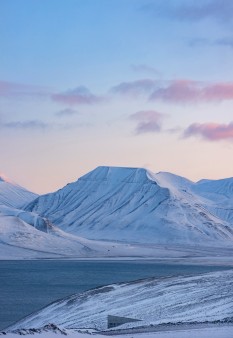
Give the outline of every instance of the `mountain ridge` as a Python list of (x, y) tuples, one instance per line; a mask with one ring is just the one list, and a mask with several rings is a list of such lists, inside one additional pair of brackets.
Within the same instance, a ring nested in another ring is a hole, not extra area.
[(203, 196), (194, 192), (196, 184), (180, 176), (169, 173), (162, 172), (155, 174), (143, 168), (129, 168), (100, 166), (56, 192), (40, 196), (26, 206), (26, 211), (32, 211), (49, 218), (52, 222), (65, 231), (92, 239), (111, 240), (160, 243), (189, 243), (209, 239), (213, 241), (223, 238), (232, 240), (233, 236), (229, 222), (225, 219), (221, 219), (217, 213), (215, 214), (211, 208), (212, 202), (205, 203)]
[[(233, 247), (233, 194), (231, 194), (231, 186), (233, 179), (214, 181), (212, 186), (210, 179), (196, 183), (177, 175), (166, 172), (160, 172), (156, 174), (144, 168), (129, 168), (101, 166), (84, 175), (77, 180), (54, 192), (39, 196), (29, 192), (23, 188), (5, 181), (0, 181), (0, 244), (15, 247), (43, 252), (49, 251), (51, 255), (59, 255), (59, 251), (65, 256), (112, 256), (131, 256), (144, 255), (153, 256), (153, 253), (165, 255), (164, 247), (182, 246), (186, 248), (203, 247), (213, 248), (218, 247)], [(53, 243), (49, 249), (48, 243)], [(71, 250), (66, 249), (71, 246)]]
[(5, 205), (12, 207), (21, 207), (25, 204), (28, 204), (30, 201), (35, 199), (38, 195), (24, 188), (5, 177), (5, 175), (1, 175), (0, 178), (0, 204)]

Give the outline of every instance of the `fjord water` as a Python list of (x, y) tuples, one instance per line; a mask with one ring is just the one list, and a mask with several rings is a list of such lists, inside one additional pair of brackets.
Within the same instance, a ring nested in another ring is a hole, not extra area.
[(53, 261), (46, 260), (42, 261), (0, 261), (0, 283), (1, 287), (0, 296), (0, 329), (4, 329), (11, 324), (25, 316), (39, 309), (60, 298), (87, 290), (99, 286), (118, 282), (129, 281), (150, 277), (159, 277), (185, 275), (191, 275), (219, 270), (223, 270), (227, 268), (222, 266), (205, 266), (164, 264), (151, 261)]

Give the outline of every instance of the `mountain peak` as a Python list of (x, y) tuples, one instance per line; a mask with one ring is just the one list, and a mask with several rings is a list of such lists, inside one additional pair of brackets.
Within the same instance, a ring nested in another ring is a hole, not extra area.
[(7, 176), (2, 173), (0, 173), (0, 182), (13, 183)]
[(98, 181), (124, 182), (128, 182), (135, 183), (140, 181), (141, 182), (149, 179), (147, 177), (147, 173), (146, 169), (141, 168), (127, 167), (102, 166), (99, 166), (85, 175), (81, 177), (81, 180)]

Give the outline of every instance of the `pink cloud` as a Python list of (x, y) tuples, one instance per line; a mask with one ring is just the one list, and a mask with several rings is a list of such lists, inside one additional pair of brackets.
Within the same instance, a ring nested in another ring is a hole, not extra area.
[(208, 85), (205, 85), (202, 83), (189, 80), (178, 80), (170, 82), (167, 86), (158, 88), (150, 95), (149, 100), (155, 100), (160, 99), (169, 102), (176, 103), (199, 102), (224, 101), (227, 100), (233, 100), (233, 82), (225, 83), (216, 83)]
[(136, 97), (140, 95), (147, 94), (147, 95), (151, 93), (156, 87), (157, 83), (157, 81), (149, 79), (140, 79), (142, 80), (138, 80), (129, 82), (123, 82), (116, 86), (111, 89), (111, 92), (114, 93), (127, 96), (131, 96)]
[(160, 100), (167, 102), (174, 103), (179, 103), (212, 102), (219, 102), (229, 100), (233, 100), (233, 82), (221, 82), (209, 84), (202, 82), (195, 81), (187, 79), (181, 79), (170, 81), (163, 81), (148, 79), (143, 79), (129, 82), (123, 82), (116, 86), (111, 89), (111, 93), (132, 97), (134, 98), (143, 95), (149, 96), (149, 101), (153, 101)]
[(216, 101), (231, 100), (233, 99), (233, 83), (218, 83), (216, 84), (215, 84), (205, 87), (203, 91), (203, 96), (205, 100), (209, 101), (213, 100), (212, 101), (218, 100)]
[(69, 105), (79, 105), (84, 104), (89, 105), (94, 104), (99, 102), (103, 99), (91, 93), (86, 87), (80, 86), (76, 88), (62, 93), (54, 94), (51, 96), (53, 100), (62, 103)]
[(166, 87), (159, 88), (157, 89), (151, 94), (150, 99), (151, 100), (162, 99), (160, 100), (175, 102), (183, 102), (194, 101), (198, 99), (200, 94), (198, 89), (193, 81), (185, 80), (178, 80), (171, 83)]
[(136, 124), (135, 132), (136, 134), (160, 132), (161, 130), (161, 122), (164, 116), (164, 115), (156, 111), (152, 110), (148, 111), (140, 111), (130, 115), (130, 119), (132, 119), (138, 121), (137, 126)]
[(184, 137), (199, 136), (210, 141), (229, 140), (233, 141), (233, 121), (228, 124), (207, 123), (200, 124), (198, 123), (191, 124), (184, 132)]

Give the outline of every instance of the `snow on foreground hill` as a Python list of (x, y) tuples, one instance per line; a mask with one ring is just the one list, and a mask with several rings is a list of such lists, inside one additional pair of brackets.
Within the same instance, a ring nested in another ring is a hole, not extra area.
[(154, 243), (161, 244), (216, 245), (221, 246), (233, 244), (233, 179), (214, 181), (202, 181), (194, 183), (184, 178), (168, 173), (162, 173), (154, 174), (144, 169), (136, 168), (98, 167), (75, 182), (68, 185), (54, 193), (40, 196), (26, 206), (26, 210), (34, 212), (48, 219), (64, 231), (91, 239), (117, 240), (128, 242)]
[(79, 294), (73, 295), (53, 303), (41, 310), (25, 318), (8, 328), (9, 331), (19, 329), (40, 328), (50, 323), (57, 325), (63, 328), (93, 328), (99, 330), (107, 330), (107, 315), (133, 318), (141, 321), (121, 325), (120, 328), (150, 327), (152, 325), (164, 324), (191, 323), (197, 322), (202, 323), (213, 323), (217, 321), (224, 322), (233, 322), (233, 270), (203, 274), (195, 276), (177, 277), (153, 278), (131, 282), (118, 284), (114, 284), (90, 290)]
[[(233, 326), (229, 325), (215, 325), (214, 327), (182, 328), (175, 330), (168, 327), (163, 329), (156, 332), (131, 333), (129, 338), (194, 338), (232, 338), (232, 334)], [(80, 332), (80, 330), (71, 330), (59, 329), (58, 327), (54, 329), (48, 329), (46, 325), (46, 327), (38, 330), (21, 330), (14, 333), (4, 333), (4, 338), (16, 338), (22, 335), (33, 336), (33, 338), (57, 338), (57, 336), (64, 337), (64, 335), (70, 338), (85, 338), (90, 337), (91, 332), (89, 331), (87, 336), (87, 332)], [(94, 337), (99, 338), (103, 338), (107, 336), (99, 333), (93, 332)], [(116, 338), (126, 338), (125, 334), (118, 334), (113, 336)]]
[[(168, 328), (163, 331), (146, 333), (131, 333), (130, 338), (211, 338), (232, 338), (232, 334), (233, 326), (225, 325), (219, 326), (202, 328), (188, 329), (181, 329), (174, 331)], [(18, 334), (12, 333), (8, 333), (3, 337), (10, 338), (17, 338), (21, 335), (26, 335), (30, 337), (37, 338), (54, 338), (67, 336), (69, 338), (85, 338), (90, 337), (90, 334), (82, 333), (75, 330), (62, 330), (62, 332), (58, 332), (59, 328), (56, 330), (49, 330), (47, 328), (40, 330), (40, 332), (35, 332), (35, 330), (29, 333), (23, 332)], [(94, 333), (95, 338), (103, 338), (107, 336), (104, 335)], [(114, 335), (115, 338), (125, 338), (125, 335)]]

